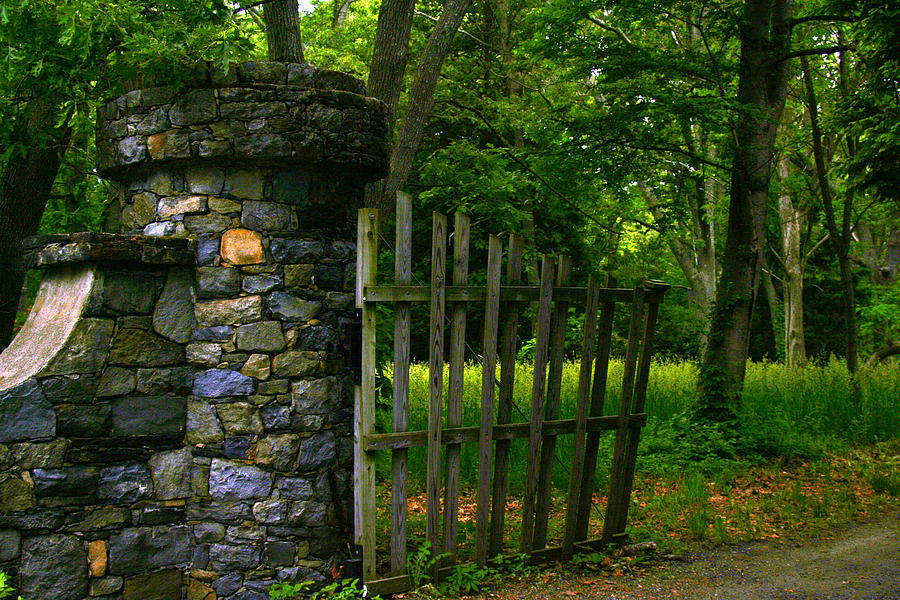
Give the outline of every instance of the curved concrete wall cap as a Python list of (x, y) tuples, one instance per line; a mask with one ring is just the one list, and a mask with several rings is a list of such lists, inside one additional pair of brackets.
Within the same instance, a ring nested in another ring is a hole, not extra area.
[(45, 271), (32, 309), (27, 320), (14, 340), (0, 355), (0, 392), (13, 387), (40, 373), (63, 347), (71, 335), (80, 319), (84, 308), (90, 296), (95, 279), (95, 267), (88, 265), (73, 265)]

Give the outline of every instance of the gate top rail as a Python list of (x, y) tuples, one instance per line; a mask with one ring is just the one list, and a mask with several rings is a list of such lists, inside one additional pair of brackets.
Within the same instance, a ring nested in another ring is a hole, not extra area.
[[(363, 286), (362, 295), (363, 302), (426, 302), (431, 300), (431, 286), (422, 286), (374, 285), (376, 286)], [(485, 286), (445, 286), (446, 301), (461, 302), (467, 301), (482, 302), (488, 297)], [(533, 302), (539, 298), (539, 286), (500, 286), (500, 302)], [(552, 295), (553, 301), (584, 302), (587, 297), (587, 287), (553, 287)], [(634, 288), (599, 288), (599, 302), (634, 302)], [(670, 285), (652, 280), (643, 281), (646, 302), (660, 302), (663, 295)]]

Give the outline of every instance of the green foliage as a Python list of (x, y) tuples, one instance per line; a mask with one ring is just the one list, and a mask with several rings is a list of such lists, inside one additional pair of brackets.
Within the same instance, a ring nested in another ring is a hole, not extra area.
[(7, 573), (0, 571), (0, 599), (5, 599), (14, 597), (18, 600), (23, 600), (20, 596), (16, 595), (14, 590), (9, 583), (9, 577)]
[[(638, 468), (647, 473), (678, 473), (687, 468), (710, 474), (731, 472), (740, 461), (762, 461), (776, 457), (815, 458), (828, 451), (861, 444), (900, 438), (900, 365), (881, 364), (859, 379), (860, 404), (851, 403), (854, 393), (852, 381), (843, 362), (835, 359), (823, 364), (811, 364), (795, 370), (776, 363), (749, 363), (742, 394), (743, 400), (734, 422), (696, 422), (691, 415), (696, 402), (697, 364), (686, 361), (655, 361), (651, 368), (645, 409), (650, 418), (641, 438)], [(428, 366), (417, 362), (411, 366), (409, 430), (426, 429), (428, 398)], [(471, 364), (464, 369), (463, 425), (476, 426), (479, 418), (481, 367)], [(513, 422), (525, 422), (531, 396), (532, 364), (518, 363), (515, 376)], [(574, 418), (579, 364), (566, 362), (563, 371), (560, 418)], [(511, 444), (509, 476), (510, 488), (514, 494), (523, 489), (527, 444)], [(623, 362), (611, 361), (604, 414), (617, 414), (621, 389)], [(565, 490), (569, 475), (562, 465), (572, 464), (571, 436), (559, 436), (556, 449), (559, 461), (554, 469), (554, 486)], [(477, 445), (463, 444), (461, 452), (462, 484), (474, 486), (477, 469)], [(409, 452), (409, 474), (425, 473), (425, 453), (418, 447)], [(377, 453), (379, 478), (390, 477), (390, 453)], [(377, 412), (378, 430), (389, 431), (390, 413), (388, 408)], [(610, 435), (600, 439), (604, 449), (613, 443)], [(417, 565), (431, 557), (420, 549)]]
[(425, 541), (407, 556), (407, 573), (410, 577), (413, 583), (413, 588), (418, 588), (429, 582), (432, 578), (432, 572), (448, 554), (433, 554), (430, 541)]
[(464, 594), (471, 594), (481, 591), (489, 579), (497, 574), (494, 568), (483, 566), (479, 566), (473, 563), (458, 563), (452, 567), (449, 575), (438, 586), (443, 598), (452, 597), (458, 597)]
[(305, 598), (309, 600), (361, 600), (366, 597), (375, 600), (380, 600), (380, 596), (369, 596), (365, 587), (360, 585), (359, 579), (347, 579), (339, 581), (334, 581), (312, 592), (316, 584), (310, 581), (295, 583), (280, 582), (272, 585), (269, 589), (269, 600), (285, 600)]

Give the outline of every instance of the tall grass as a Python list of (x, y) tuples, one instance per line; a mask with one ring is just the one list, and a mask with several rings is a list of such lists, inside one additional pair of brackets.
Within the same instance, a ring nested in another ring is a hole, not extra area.
[[(716, 430), (692, 431), (684, 416), (694, 405), (698, 369), (695, 363), (680, 361), (654, 362), (648, 384), (646, 406), (648, 425), (644, 430), (639, 467), (645, 470), (679, 469), (687, 462), (705, 461), (709, 468), (716, 469), (716, 460), (755, 459), (774, 457), (814, 457), (829, 449), (840, 449), (852, 445), (900, 438), (900, 365), (882, 365), (857, 377), (858, 393), (843, 363), (836, 360), (792, 370), (778, 363), (751, 363), (748, 367), (736, 439), (718, 439)], [(410, 373), (410, 431), (427, 428), (428, 398), (428, 366), (414, 363)], [(471, 427), (479, 423), (482, 371), (479, 365), (469, 364), (464, 371), (463, 423)], [(526, 422), (532, 395), (533, 364), (521, 363), (516, 365), (513, 422)], [(574, 418), (579, 364), (567, 363), (563, 370), (560, 418)], [(623, 365), (621, 361), (611, 361), (603, 414), (616, 414), (621, 396)], [(553, 480), (558, 487), (566, 487), (572, 454), (570, 434), (558, 438)], [(522, 488), (528, 442), (514, 439), (511, 449), (510, 483), (513, 491)], [(462, 445), (462, 480), (472, 485), (477, 468), (477, 448), (472, 444)], [(409, 474), (421, 483), (426, 471), (424, 448), (410, 451)], [(380, 409), (377, 420), (380, 431), (390, 431), (390, 409)], [(379, 475), (389, 480), (390, 458), (386, 451), (379, 456)], [(612, 433), (601, 440), (601, 460), (608, 459), (612, 442)], [(383, 406), (390, 405), (390, 399), (383, 399)], [(445, 368), (445, 387), (449, 378)]]

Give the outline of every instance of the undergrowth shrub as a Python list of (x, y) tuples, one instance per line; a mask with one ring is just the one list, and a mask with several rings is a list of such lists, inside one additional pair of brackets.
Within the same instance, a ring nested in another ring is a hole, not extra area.
[[(883, 364), (857, 375), (857, 390), (843, 362), (836, 359), (791, 370), (781, 363), (749, 363), (737, 422), (728, 425), (698, 424), (687, 418), (695, 402), (698, 368), (695, 362), (671, 360), (654, 362), (650, 371), (645, 408), (649, 421), (642, 434), (638, 468), (645, 472), (673, 472), (688, 466), (709, 473), (727, 471), (739, 461), (759, 461), (774, 458), (815, 458), (827, 451), (840, 451), (854, 444), (866, 444), (900, 438), (900, 365)], [(428, 408), (428, 365), (413, 364), (410, 371), (410, 430), (426, 429)], [(463, 425), (474, 426), (479, 423), (482, 371), (480, 365), (468, 364), (464, 370)], [(532, 396), (533, 364), (518, 362), (515, 373), (512, 422), (526, 422)], [(579, 364), (574, 361), (563, 366), (560, 419), (575, 417)], [(509, 477), (511, 494), (523, 490), (528, 441), (522, 438), (511, 443)], [(615, 359), (610, 364), (603, 414), (612, 415), (618, 412), (622, 386), (623, 362)], [(554, 485), (565, 490), (572, 458), (572, 435), (557, 437)], [(477, 444), (462, 444), (461, 482), (473, 487), (477, 470)], [(413, 485), (422, 485), (426, 468), (424, 449), (410, 449), (409, 471)], [(601, 436), (599, 478), (604, 476), (603, 460), (611, 454), (613, 433)], [(390, 480), (390, 452), (378, 453), (379, 477)], [(376, 424), (380, 431), (390, 431), (391, 415), (389, 408), (379, 408)], [(390, 407), (391, 398), (382, 398), (378, 406)], [(445, 367), (444, 379), (446, 404), (446, 387), (450, 377)], [(385, 375), (392, 376), (390, 365), (386, 366)]]

